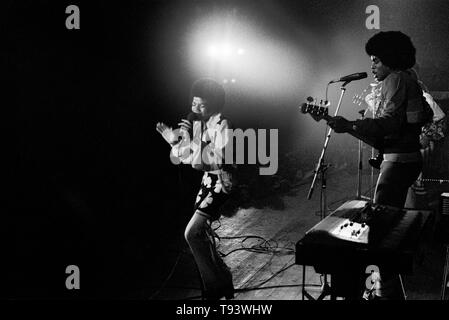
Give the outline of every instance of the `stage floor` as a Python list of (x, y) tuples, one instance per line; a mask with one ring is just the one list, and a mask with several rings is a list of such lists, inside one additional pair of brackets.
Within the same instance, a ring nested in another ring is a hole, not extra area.
[[(302, 300), (302, 266), (295, 264), (295, 243), (304, 236), (305, 232), (320, 221), (320, 182), (318, 181), (311, 201), (306, 199), (311, 183), (308, 179), (282, 198), (284, 209), (278, 210), (268, 208), (260, 209), (253, 208), (241, 209), (232, 217), (223, 217), (212, 225), (219, 237), (218, 249), (224, 255), (224, 260), (231, 269), (236, 290), (235, 300)], [(406, 292), (408, 300), (440, 300), (445, 251), (444, 244), (434, 236), (435, 224), (432, 220), (425, 232), (421, 247), (422, 254), (415, 259), (414, 273), (403, 277)], [(158, 300), (199, 299), (201, 294), (198, 275), (190, 252), (186, 245), (182, 248), (173, 248), (171, 257), (173, 264), (172, 270), (167, 270), (167, 276), (158, 287), (145, 288), (145, 293), (149, 298)], [(334, 170), (329, 173), (327, 183), (326, 194), (329, 213), (345, 202), (356, 198), (357, 177), (344, 170)], [(313, 267), (307, 267), (305, 285), (308, 292), (317, 298), (321, 292), (322, 277), (314, 272)], [(417, 205), (422, 209), (426, 208), (437, 210), (438, 190), (429, 185), (427, 195), (417, 197)], [(369, 194), (370, 178), (368, 174), (363, 176), (362, 192)]]

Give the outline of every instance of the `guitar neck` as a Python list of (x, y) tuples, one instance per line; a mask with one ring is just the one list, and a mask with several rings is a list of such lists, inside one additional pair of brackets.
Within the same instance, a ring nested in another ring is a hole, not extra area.
[[(319, 121), (324, 119), (327, 123), (334, 118), (328, 114), (328, 110), (327, 106), (312, 104), (313, 98), (307, 99), (308, 103), (303, 103), (301, 106), (301, 112), (310, 114), (315, 121)], [(353, 130), (349, 130), (347, 133), (369, 145), (377, 149), (381, 149), (381, 141), (364, 136), (358, 133)]]
[(433, 182), (442, 184), (443, 183), (449, 183), (449, 180), (447, 179), (418, 179), (419, 181), (426, 182)]

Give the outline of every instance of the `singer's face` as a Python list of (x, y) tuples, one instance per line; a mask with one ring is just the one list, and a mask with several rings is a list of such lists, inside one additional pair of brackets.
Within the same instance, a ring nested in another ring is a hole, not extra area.
[(203, 99), (200, 97), (193, 97), (192, 104), (192, 109), (191, 107), (192, 112), (201, 114), (203, 118), (208, 118), (210, 115), (210, 113), (207, 107), (207, 101)]
[(375, 79), (378, 81), (383, 81), (392, 71), (389, 67), (383, 64), (378, 57), (374, 56), (370, 56), (372, 62), (371, 65), (371, 69)]

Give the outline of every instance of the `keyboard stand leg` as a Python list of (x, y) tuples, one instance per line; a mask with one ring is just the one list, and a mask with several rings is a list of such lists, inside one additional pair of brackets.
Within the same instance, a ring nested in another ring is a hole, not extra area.
[(402, 293), (405, 301), (406, 299), (407, 301), (407, 297), (404, 285), (401, 274), (399, 274), (399, 279), (401, 287)]
[(446, 289), (448, 285), (448, 281), (449, 265), (449, 245), (447, 245), (446, 248), (446, 255), (444, 268), (443, 279), (441, 294), (441, 300), (444, 300), (445, 298), (446, 293)]
[(324, 283), (322, 287), (322, 291), (318, 298), (316, 299), (308, 293), (305, 289), (305, 279), (306, 267), (307, 266), (303, 265), (302, 286), (302, 300), (305, 300), (305, 296), (308, 300), (323, 300), (326, 296), (330, 295), (331, 296), (331, 300), (336, 300), (336, 298), (331, 289), (327, 281), (327, 275), (324, 275), (325, 278)]
[(305, 279), (306, 267), (307, 266), (303, 265), (302, 281), (302, 300), (305, 300), (304, 297), (306, 293), (305, 288)]
[(306, 291), (305, 287), (306, 283), (305, 281), (306, 269), (306, 265), (303, 265), (302, 283), (302, 300), (305, 300), (306, 297), (309, 300), (315, 300), (313, 296), (312, 296)]
[(322, 287), (322, 292), (318, 298), (316, 299), (319, 300), (323, 300), (326, 296), (330, 295), (331, 297), (331, 298), (333, 301), (332, 297), (334, 297), (334, 295), (332, 293), (331, 287), (329, 285), (327, 281), (327, 275), (324, 275), (324, 283)]

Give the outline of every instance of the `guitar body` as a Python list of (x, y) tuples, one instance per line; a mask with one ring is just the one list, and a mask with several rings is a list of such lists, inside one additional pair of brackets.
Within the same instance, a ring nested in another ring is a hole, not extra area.
[(371, 166), (376, 169), (380, 169), (381, 164), (383, 161), (383, 153), (378, 153), (378, 155), (373, 158), (370, 158), (368, 161)]

